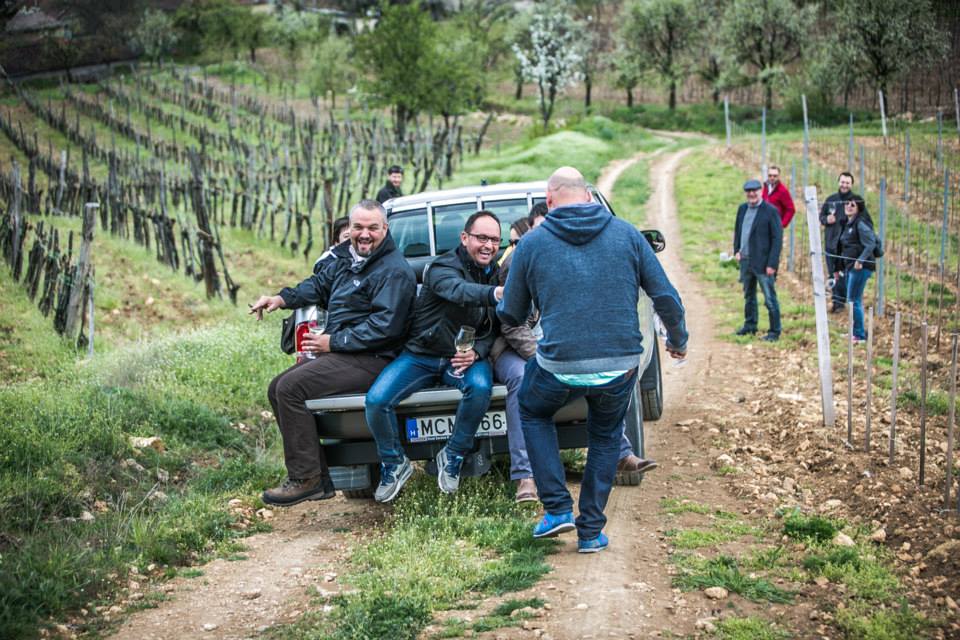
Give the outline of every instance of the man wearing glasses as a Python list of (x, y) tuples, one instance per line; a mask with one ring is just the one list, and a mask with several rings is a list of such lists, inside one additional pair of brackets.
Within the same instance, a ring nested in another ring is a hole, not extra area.
[(747, 201), (739, 206), (736, 218), (734, 238), (734, 254), (740, 266), (740, 281), (743, 285), (744, 295), (744, 325), (736, 331), (736, 335), (754, 335), (758, 326), (757, 284), (759, 284), (764, 296), (769, 319), (769, 330), (762, 339), (769, 342), (777, 341), (782, 330), (779, 305), (776, 295), (775, 283), (782, 243), (783, 228), (777, 209), (761, 199), (762, 184), (757, 180), (749, 180), (743, 185)]
[(783, 228), (786, 228), (790, 223), (795, 213), (795, 206), (789, 191), (786, 187), (780, 180), (780, 168), (774, 165), (769, 167), (767, 177), (768, 178), (762, 193), (763, 200), (770, 203), (778, 210), (781, 223)]
[[(487, 359), (499, 328), (494, 309), (504, 290), (498, 284), (498, 270), (495, 260), (501, 240), (499, 219), (490, 211), (479, 211), (468, 218), (460, 235), (461, 245), (436, 258), (424, 277), (423, 288), (416, 301), (410, 336), (401, 355), (384, 369), (366, 395), (366, 420), (376, 441), (381, 462), (381, 479), (374, 498), (381, 502), (392, 502), (412, 475), (413, 469), (402, 448), (395, 411), (398, 404), (416, 391), (439, 382), (458, 388), (463, 394), (456, 413), (453, 433), (436, 458), (439, 489), (445, 493), (454, 493), (458, 488), (462, 463), (473, 447), (475, 435), (490, 402), (492, 387), (492, 369)], [(465, 348), (458, 336), (462, 329), (472, 330), (475, 336), (472, 347)]]

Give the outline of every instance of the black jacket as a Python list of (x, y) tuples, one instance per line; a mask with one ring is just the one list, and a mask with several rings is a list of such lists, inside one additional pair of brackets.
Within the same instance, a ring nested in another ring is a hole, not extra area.
[(401, 197), (402, 193), (400, 189), (388, 181), (385, 186), (378, 191), (376, 200), (382, 204), (392, 198)]
[(362, 352), (393, 357), (403, 345), (409, 325), (416, 295), (416, 276), (388, 232), (386, 238), (367, 260), (355, 265), (349, 250), (350, 242), (344, 242), (333, 249), (334, 259), (326, 261), (319, 273), (309, 277), (294, 288), (285, 288), (278, 294), (284, 299), (285, 308), (297, 308), (315, 304), (328, 310), (327, 334), (331, 336), (330, 347), (333, 352)]
[(855, 261), (860, 261), (864, 269), (871, 271), (875, 270), (875, 263), (874, 250), (877, 240), (870, 218), (861, 213), (852, 220), (847, 220), (842, 233), (839, 246), (840, 252), (844, 259), (844, 269), (848, 271), (853, 270)]
[[(845, 194), (838, 192), (831, 195), (825, 200), (819, 216), (820, 222), (825, 228), (825, 249), (831, 253), (837, 254), (838, 252), (840, 238), (846, 225), (846, 218), (844, 210), (844, 202), (854, 197), (856, 195), (851, 191)], [(832, 225), (827, 222), (827, 217), (830, 213), (829, 208), (831, 204), (835, 204), (835, 221)]]
[(495, 312), (496, 301), (493, 293), (498, 282), (498, 268), (494, 262), (487, 273), (473, 262), (462, 245), (439, 256), (430, 266), (424, 279), (423, 287), (416, 301), (414, 318), (406, 348), (415, 354), (442, 357), (452, 357), (456, 352), (454, 341), (460, 326), (470, 326), (476, 329), (475, 351), (481, 359), (488, 357), (498, 331), (498, 322)]
[[(756, 217), (750, 230), (749, 243), (747, 254), (751, 271), (757, 274), (764, 274), (767, 267), (777, 270), (782, 246), (782, 239), (783, 229), (779, 212), (775, 207), (767, 202), (762, 201), (758, 206)], [(739, 207), (736, 218), (734, 238), (734, 253), (741, 252), (741, 231), (747, 208), (747, 203), (743, 203)]]

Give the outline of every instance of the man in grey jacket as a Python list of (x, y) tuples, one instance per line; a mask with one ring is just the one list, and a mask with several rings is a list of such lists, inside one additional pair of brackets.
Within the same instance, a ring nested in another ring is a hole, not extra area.
[(335, 491), (318, 437), (314, 417), (305, 407), (305, 400), (338, 394), (366, 392), (379, 374), (400, 350), (411, 318), (416, 291), (416, 277), (389, 234), (385, 211), (377, 201), (363, 200), (350, 212), (350, 242), (338, 245), (320, 270), (293, 288), (285, 288), (273, 296), (261, 296), (249, 310), (261, 319), (263, 311), (317, 305), (328, 310), (328, 322), (324, 334), (303, 336), (302, 348), (316, 354), (315, 358), (295, 365), (275, 378), (269, 385), (268, 396), (282, 435), (288, 478), (281, 486), (266, 490), (261, 497), (265, 503), (280, 506), (333, 497)]
[(740, 279), (744, 293), (744, 324), (736, 331), (736, 335), (752, 335), (756, 333), (758, 325), (757, 284), (762, 289), (769, 318), (769, 329), (763, 340), (772, 342), (778, 340), (781, 332), (780, 310), (775, 288), (775, 281), (782, 244), (782, 225), (779, 212), (774, 206), (762, 200), (760, 181), (750, 180), (743, 185), (747, 201), (739, 206), (736, 218), (734, 237), (734, 254), (740, 266)]

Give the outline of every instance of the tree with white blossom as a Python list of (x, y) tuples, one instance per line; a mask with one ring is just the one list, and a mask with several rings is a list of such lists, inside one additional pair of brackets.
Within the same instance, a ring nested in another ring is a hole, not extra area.
[(580, 80), (580, 71), (583, 54), (583, 35), (581, 27), (560, 3), (544, 3), (536, 6), (526, 33), (514, 43), (512, 48), (524, 78), (538, 85), (541, 116), (544, 129), (548, 127), (556, 98), (564, 89)]

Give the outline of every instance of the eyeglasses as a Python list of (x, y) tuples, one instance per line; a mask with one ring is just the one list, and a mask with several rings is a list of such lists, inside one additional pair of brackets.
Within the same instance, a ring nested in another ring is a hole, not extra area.
[(845, 204), (846, 207), (856, 207), (858, 206), (856, 202), (851, 200), (852, 201), (847, 201)]
[(510, 246), (514, 246), (518, 244), (519, 240), (520, 239), (512, 239), (508, 242)]
[(468, 236), (475, 238), (479, 243), (484, 244), (488, 244), (499, 245), (500, 241), (500, 237), (489, 236), (482, 234), (475, 234), (470, 232), (466, 232)]
[(773, 173), (768, 173), (768, 177), (771, 178), (779, 178), (779, 174)]

